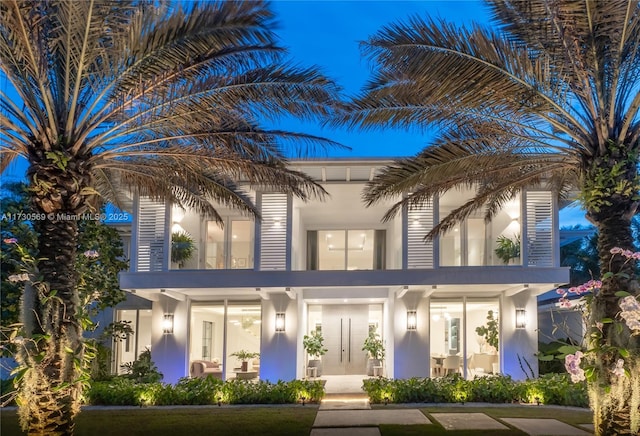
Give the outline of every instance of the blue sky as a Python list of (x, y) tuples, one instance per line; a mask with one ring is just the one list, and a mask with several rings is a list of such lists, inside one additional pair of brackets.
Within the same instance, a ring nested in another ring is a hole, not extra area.
[[(289, 49), (292, 58), (305, 65), (318, 65), (330, 77), (337, 81), (343, 88), (346, 95), (356, 95), (370, 76), (370, 62), (361, 56), (359, 43), (390, 23), (407, 19), (412, 15), (430, 16), (461, 24), (469, 24), (473, 21), (484, 24), (489, 23), (489, 13), (482, 2), (469, 0), (427, 1), (331, 1), (327, 0), (311, 1), (293, 1), (283, 0), (272, 3), (279, 20), (278, 33), (282, 39), (281, 43)], [(332, 151), (331, 156), (367, 157), (378, 156), (398, 157), (415, 154), (428, 143), (429, 135), (415, 131), (409, 132), (389, 129), (365, 132), (351, 131), (344, 129), (323, 129), (319, 126), (289, 122), (285, 125), (291, 129), (324, 136), (348, 146), (352, 149)]]

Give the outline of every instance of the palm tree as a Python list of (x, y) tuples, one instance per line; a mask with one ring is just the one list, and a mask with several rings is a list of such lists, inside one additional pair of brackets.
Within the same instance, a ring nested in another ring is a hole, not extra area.
[[(524, 187), (545, 183), (563, 195), (571, 187), (578, 189), (588, 219), (597, 227), (601, 273), (624, 273), (607, 279), (591, 306), (593, 323), (606, 318), (615, 319), (620, 310), (616, 290), (638, 295), (638, 288), (633, 276), (634, 263), (609, 252), (614, 246), (633, 249), (630, 223), (639, 206), (638, 178), (640, 122), (638, 112), (640, 105), (640, 9), (637, 0), (580, 1), (560, 0), (492, 0), (488, 2), (496, 26), (491, 29), (479, 26), (458, 27), (443, 21), (416, 17), (386, 26), (363, 43), (363, 50), (377, 68), (360, 96), (353, 100), (349, 114), (338, 118), (338, 123), (365, 128), (392, 127), (436, 132), (433, 143), (415, 156), (398, 160), (386, 168), (368, 186), (363, 197), (368, 206), (386, 198), (406, 196), (387, 212), (386, 220), (405, 207), (412, 208), (429, 202), (434, 196), (458, 186), (477, 186), (475, 197), (443, 219), (427, 237), (439, 235), (470, 214), (485, 207), (487, 220)], [(636, 402), (640, 391), (638, 378), (616, 377), (611, 371), (619, 358), (632, 373), (640, 371), (638, 341), (622, 323), (605, 324), (601, 337), (590, 345), (598, 347), (598, 359), (590, 362), (593, 372), (587, 371), (598, 434), (636, 434), (640, 421)]]
[(192, 208), (220, 220), (211, 200), (256, 216), (257, 210), (237, 181), (277, 189), (305, 199), (326, 193), (306, 175), (286, 169), (286, 157), (295, 153), (303, 156), (338, 145), (322, 138), (265, 127), (284, 116), (314, 119), (331, 115), (336, 107), (339, 89), (315, 68), (298, 67), (287, 62), (273, 32), (273, 14), (264, 2), (193, 2), (87, 0), (83, 1), (8, 0), (0, 2), (0, 64), (3, 88), (0, 92), (0, 172), (18, 155), (27, 159), (31, 201), (40, 217), (32, 223), (39, 234), (39, 260), (31, 270), (25, 293), (24, 328), (18, 337), (21, 351), (16, 358), (24, 365), (19, 392), (21, 424), (32, 434), (68, 434), (73, 432), (73, 416), (78, 412), (82, 378), (83, 346), (77, 289), (78, 276), (73, 266), (77, 243), (77, 219), (106, 200), (124, 208), (123, 194), (128, 192)]

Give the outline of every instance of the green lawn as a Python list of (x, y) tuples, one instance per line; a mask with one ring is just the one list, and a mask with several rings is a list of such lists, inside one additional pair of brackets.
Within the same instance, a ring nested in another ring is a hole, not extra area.
[[(77, 420), (76, 436), (112, 435), (195, 436), (205, 435), (226, 436), (309, 436), (318, 406), (242, 406), (204, 407), (100, 409), (84, 410)], [(429, 413), (464, 412), (473, 412), (484, 413), (496, 419), (512, 417), (533, 418), (554, 418), (573, 425), (591, 422), (592, 416), (591, 412), (572, 409), (528, 406), (516, 407), (421, 407), (420, 410), (432, 420)], [(399, 425), (380, 425), (382, 436), (444, 435), (453, 436), (486, 436), (488, 432), (483, 430), (469, 431), (446, 431), (438, 424), (405, 426)], [(20, 435), (15, 411), (0, 410), (0, 435), (5, 436)], [(491, 435), (502, 436), (526, 434), (515, 429), (500, 431), (492, 431)]]
[[(103, 410), (87, 410), (82, 412), (77, 419), (76, 436), (140, 435), (167, 436), (248, 436), (259, 435), (270, 436), (299, 435), (309, 436), (318, 406), (294, 406), (260, 407), (243, 406), (241, 407), (220, 407), (158, 408)], [(21, 435), (15, 411), (0, 410), (0, 435), (5, 436)]]

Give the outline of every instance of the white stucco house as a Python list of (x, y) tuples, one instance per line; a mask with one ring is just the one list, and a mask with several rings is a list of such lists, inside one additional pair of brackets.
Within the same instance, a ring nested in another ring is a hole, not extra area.
[[(419, 210), (406, 211), (388, 223), (380, 221), (391, 202), (366, 209), (361, 200), (361, 191), (378, 169), (391, 161), (383, 159), (333, 159), (293, 161), (291, 166), (312, 176), (331, 194), (325, 201), (304, 202), (277, 192), (250, 191), (262, 215), (260, 222), (221, 207), (225, 228), (193, 212), (142, 198), (134, 198), (130, 271), (121, 273), (121, 287), (131, 293), (131, 298), (115, 312), (118, 319), (131, 321), (136, 334), (116, 346), (116, 365), (133, 360), (147, 346), (166, 383), (190, 375), (192, 361), (218, 361), (220, 378), (246, 377), (233, 353), (244, 350), (261, 354), (249, 364), (248, 376), (273, 381), (307, 377), (308, 359), (302, 345), (303, 335), (320, 330), (328, 351), (322, 358), (322, 374), (366, 374), (368, 357), (361, 347), (370, 330), (380, 335), (387, 351), (381, 373), (390, 378), (428, 377), (440, 374), (445, 360), (466, 378), (483, 371), (508, 373), (517, 379), (524, 378), (518, 356), (537, 369), (537, 295), (569, 281), (569, 269), (559, 267), (558, 207), (553, 193), (543, 190), (526, 190), (486, 224), (482, 216), (472, 216), (439, 239), (427, 243), (422, 239), (439, 219), (468, 198), (472, 192), (451, 191)], [(187, 232), (195, 242), (196, 253), (181, 265), (170, 262), (172, 232)], [(506, 265), (495, 255), (497, 237), (521, 238), (521, 255)], [(498, 316), (500, 346), (492, 350), (476, 332), (477, 327), (485, 325), (489, 310)], [(490, 353), (491, 366), (479, 363)]]

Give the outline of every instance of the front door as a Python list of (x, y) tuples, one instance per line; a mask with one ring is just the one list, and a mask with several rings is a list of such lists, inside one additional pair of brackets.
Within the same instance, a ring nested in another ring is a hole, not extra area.
[(366, 352), (361, 350), (368, 333), (369, 327), (369, 305), (322, 305), (322, 333), (324, 337), (324, 344), (328, 351), (322, 358), (324, 374), (335, 375), (366, 374), (366, 366), (368, 357)]

